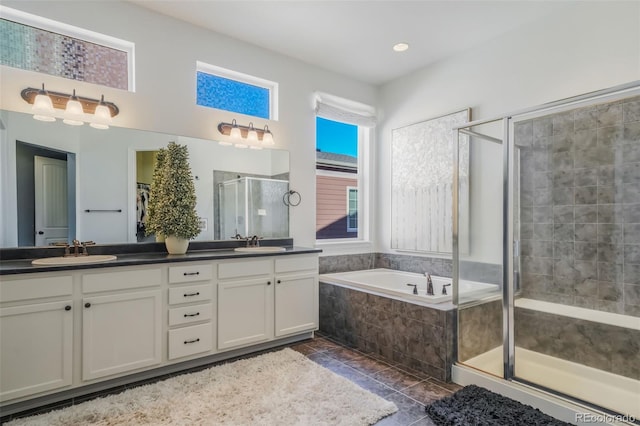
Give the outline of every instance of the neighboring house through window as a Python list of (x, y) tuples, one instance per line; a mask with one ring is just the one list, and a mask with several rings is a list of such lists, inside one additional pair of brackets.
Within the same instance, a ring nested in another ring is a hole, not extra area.
[(196, 104), (202, 106), (238, 113), (265, 119), (277, 120), (278, 83), (208, 64), (197, 62), (197, 91)]

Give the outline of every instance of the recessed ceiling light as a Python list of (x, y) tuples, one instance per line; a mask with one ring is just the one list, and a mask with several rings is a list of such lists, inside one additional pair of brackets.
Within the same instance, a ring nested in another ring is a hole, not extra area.
[(398, 43), (393, 46), (393, 50), (397, 52), (402, 52), (406, 51), (409, 47), (410, 46), (406, 43), (401, 43), (403, 42), (399, 43)]

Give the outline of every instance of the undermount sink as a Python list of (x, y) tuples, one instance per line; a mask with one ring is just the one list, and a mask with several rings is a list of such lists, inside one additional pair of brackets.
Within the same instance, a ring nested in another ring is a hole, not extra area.
[(43, 266), (58, 266), (75, 265), (97, 263), (108, 262), (116, 259), (117, 257), (113, 255), (89, 255), (85, 256), (81, 256), (53, 257), (37, 259), (32, 261), (32, 265)]
[(286, 251), (286, 248), (282, 247), (272, 246), (259, 246), (257, 247), (239, 247), (234, 249), (234, 251), (239, 252), (246, 252), (250, 253), (255, 252), (262, 253), (277, 252), (281, 252)]

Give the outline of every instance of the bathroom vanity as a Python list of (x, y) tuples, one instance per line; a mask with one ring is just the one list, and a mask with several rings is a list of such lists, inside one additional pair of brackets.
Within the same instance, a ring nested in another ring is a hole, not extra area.
[(124, 255), (109, 263), (55, 267), (34, 267), (27, 261), (0, 262), (0, 303), (0, 402), (5, 413), (64, 399), (169, 373), (310, 337), (318, 327), (318, 250), (288, 247), (285, 252), (239, 253), (232, 250), (218, 250), (189, 253), (185, 256), (171, 256), (159, 253)]

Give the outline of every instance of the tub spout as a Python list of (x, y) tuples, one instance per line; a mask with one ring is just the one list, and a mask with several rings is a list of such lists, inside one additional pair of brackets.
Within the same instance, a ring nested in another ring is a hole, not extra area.
[(425, 273), (425, 274), (427, 278), (427, 295), (433, 296), (434, 294), (433, 284), (431, 276), (429, 273)]

